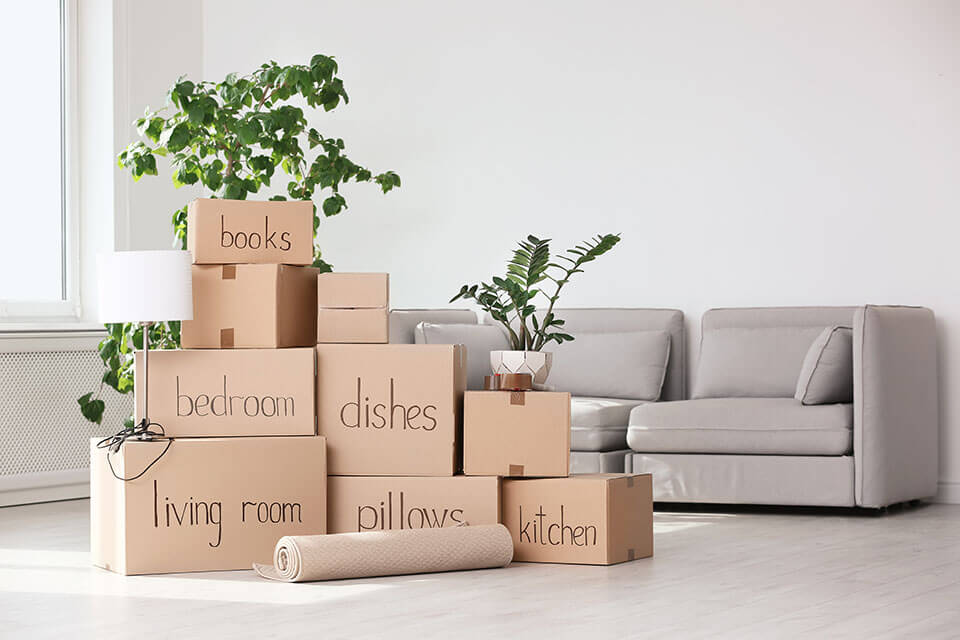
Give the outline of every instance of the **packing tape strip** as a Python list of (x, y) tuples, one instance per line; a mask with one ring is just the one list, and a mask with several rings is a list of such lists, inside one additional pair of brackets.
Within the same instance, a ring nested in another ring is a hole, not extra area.
[(524, 465), (520, 465), (510, 464), (508, 468), (508, 476), (524, 476)]
[(225, 328), (220, 330), (220, 348), (234, 348), (234, 328)]
[(499, 374), (489, 375), (484, 377), (484, 390), (491, 391), (529, 391), (533, 390), (533, 386), (532, 375), (523, 373), (517, 374), (510, 373), (508, 374)]
[(232, 280), (236, 279), (236, 265), (222, 265), (221, 272), (221, 280)]

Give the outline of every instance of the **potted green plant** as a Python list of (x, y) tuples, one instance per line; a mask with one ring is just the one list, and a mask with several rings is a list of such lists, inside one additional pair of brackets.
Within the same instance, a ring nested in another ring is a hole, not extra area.
[[(375, 173), (347, 158), (343, 139), (325, 136), (310, 126), (304, 109), (330, 111), (349, 101), (334, 57), (317, 54), (305, 65), (281, 65), (271, 60), (246, 75), (231, 73), (219, 82), (178, 79), (168, 91), (166, 107), (146, 111), (135, 123), (140, 137), (119, 153), (118, 162), (137, 181), (145, 175), (158, 175), (157, 155), (168, 158), (174, 186), (201, 184), (210, 197), (241, 200), (277, 185), (286, 195), (274, 194), (270, 200), (314, 200), (314, 267), (330, 272), (333, 268), (323, 260), (315, 239), (322, 217), (337, 215), (348, 207), (340, 186), (350, 181), (376, 183), (384, 194), (401, 185), (400, 177), (393, 171)], [(133, 352), (143, 347), (143, 327), (133, 323), (106, 325), (107, 335), (99, 344), (99, 354), (106, 368), (96, 390), (78, 399), (83, 417), (100, 425), (105, 407), (101, 394), (106, 385), (123, 394), (132, 392), (134, 385)], [(148, 335), (151, 348), (170, 349), (180, 346), (180, 322), (152, 323)], [(186, 249), (187, 205), (172, 213), (175, 246)], [(132, 417), (125, 424), (132, 427)]]
[[(494, 351), (490, 352), (491, 368), (495, 374), (510, 373), (531, 373), (534, 384), (541, 385), (546, 382), (552, 363), (553, 354), (542, 350), (551, 342), (561, 343), (573, 341), (574, 337), (563, 331), (564, 320), (554, 316), (554, 308), (564, 287), (574, 275), (583, 271), (583, 266), (611, 250), (620, 240), (620, 234), (605, 234), (585, 241), (555, 256), (550, 253), (550, 239), (540, 239), (531, 235), (519, 243), (507, 265), (504, 277), (494, 276), (491, 281), (463, 286), (450, 302), (462, 299), (473, 300), (505, 329), (511, 346), (510, 350)], [(546, 298), (547, 307), (539, 314), (535, 303), (538, 298)], [(542, 286), (547, 281), (552, 282), (552, 291), (548, 292)]]

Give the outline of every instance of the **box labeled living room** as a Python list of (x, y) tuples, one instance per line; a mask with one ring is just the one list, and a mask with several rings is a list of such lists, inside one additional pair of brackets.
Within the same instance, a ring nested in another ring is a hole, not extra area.
[(327, 501), (325, 446), (322, 436), (249, 438), (192, 438), (145, 441), (128, 441), (115, 453), (105, 454), (94, 439), (91, 445), (91, 561), (96, 565), (125, 575), (157, 573), (249, 569), (252, 561), (271, 563), (276, 540), (282, 535), (326, 533)]

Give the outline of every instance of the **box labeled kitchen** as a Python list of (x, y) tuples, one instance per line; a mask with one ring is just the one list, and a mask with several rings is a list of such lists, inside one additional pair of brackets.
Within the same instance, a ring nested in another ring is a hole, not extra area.
[(316, 325), (316, 268), (274, 264), (231, 264), (227, 265), (193, 265), (192, 273), (194, 318), (181, 323), (181, 343), (183, 348), (254, 348), (309, 347), (315, 345)]
[(502, 488), (502, 521), (513, 537), (516, 561), (608, 565), (653, 555), (652, 478), (650, 474), (588, 474), (559, 478), (504, 480)]
[(468, 391), (464, 399), (464, 472), (468, 475), (494, 475), (518, 477), (564, 477), (569, 473), (570, 429), (570, 393), (531, 391)]
[(322, 344), (317, 346), (317, 382), (316, 387), (318, 430), (328, 441), (328, 463), (331, 475), (405, 475), (450, 476), (457, 470), (461, 410), (465, 381), (465, 351), (461, 345), (416, 345)]
[(328, 481), (328, 533), (340, 533), (449, 527), (461, 525), (497, 524), (500, 520), (500, 480), (496, 477), (473, 477), (459, 476), (437, 477), (383, 476), (331, 476)]
[(149, 389), (148, 410), (150, 421), (161, 425), (167, 437), (315, 435), (315, 351), (311, 348), (290, 349), (162, 350), (149, 352), (149, 374), (143, 375), (143, 352), (135, 353), (135, 402), (137, 422), (143, 417), (145, 395)]
[(187, 215), (187, 249), (192, 252), (194, 264), (264, 263), (310, 265), (313, 261), (313, 203), (309, 201), (263, 201), (212, 199), (197, 199), (189, 204)]
[[(115, 454), (96, 447), (96, 438), (91, 441), (91, 548), (93, 564), (123, 574), (250, 569), (253, 562), (270, 563), (277, 540), (282, 536), (326, 533), (326, 486), (325, 445), (322, 437), (303, 437), (162, 439), (149, 441), (127, 440)], [(120, 478), (136, 478), (125, 482), (114, 477)]]

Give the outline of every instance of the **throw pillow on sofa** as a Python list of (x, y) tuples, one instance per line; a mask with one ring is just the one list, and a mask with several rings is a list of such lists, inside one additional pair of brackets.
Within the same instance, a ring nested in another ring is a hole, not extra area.
[(467, 352), (467, 390), (482, 390), (484, 376), (491, 374), (489, 352), (495, 350), (509, 350), (510, 346), (506, 335), (498, 326), (474, 324), (446, 324), (421, 322), (416, 327), (414, 334), (416, 344), (464, 344)]
[(632, 332), (591, 333), (577, 332), (574, 341), (561, 344), (552, 343), (543, 349), (555, 353), (547, 384), (559, 391), (565, 391), (577, 396), (617, 398), (656, 401), (660, 397), (670, 353), (670, 334), (666, 331), (636, 331)]
[(810, 346), (802, 366), (795, 394), (795, 398), (805, 405), (848, 403), (853, 402), (853, 332), (851, 327), (834, 326), (825, 328)]

